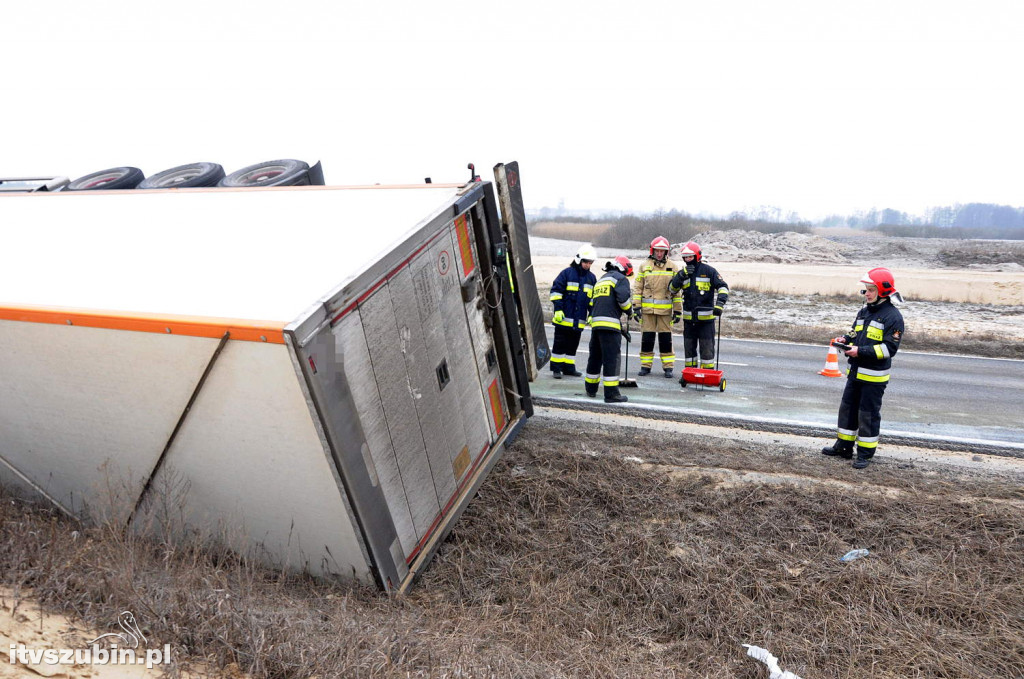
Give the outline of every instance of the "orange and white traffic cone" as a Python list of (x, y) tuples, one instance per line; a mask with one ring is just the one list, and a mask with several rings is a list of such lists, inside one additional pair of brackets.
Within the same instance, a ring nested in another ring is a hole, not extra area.
[(838, 352), (835, 346), (830, 345), (824, 368), (818, 374), (829, 377), (841, 377), (844, 375), (839, 371), (838, 360)]

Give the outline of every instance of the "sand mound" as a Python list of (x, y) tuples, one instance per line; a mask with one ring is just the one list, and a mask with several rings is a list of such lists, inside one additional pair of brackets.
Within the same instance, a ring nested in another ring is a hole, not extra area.
[[(790, 232), (767, 234), (754, 231), (736, 230), (704, 232), (698, 236), (697, 240), (708, 259), (718, 261), (753, 261), (783, 263), (847, 263), (851, 260), (846, 256), (855, 249), (851, 246), (839, 243), (818, 236)], [(677, 259), (684, 243), (673, 244), (671, 256)]]

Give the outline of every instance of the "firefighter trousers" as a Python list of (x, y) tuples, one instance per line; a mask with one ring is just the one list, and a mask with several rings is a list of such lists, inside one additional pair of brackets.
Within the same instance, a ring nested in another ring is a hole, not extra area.
[(599, 384), (604, 384), (606, 396), (610, 393), (618, 394), (620, 352), (622, 336), (618, 330), (600, 328), (592, 329), (589, 347), (589, 358), (587, 364), (585, 376), (585, 388), (588, 394), (596, 395)]
[(881, 418), (880, 414), (882, 399), (887, 383), (868, 382), (851, 375), (847, 380), (841, 401), (838, 416), (837, 440), (836, 448), (851, 451), (856, 440), (857, 456), (861, 458), (870, 458), (874, 455), (878, 442)]
[(665, 370), (673, 368), (675, 359), (672, 343), (672, 335), (671, 331), (665, 332), (652, 332), (645, 331), (641, 333), (641, 339), (640, 362), (641, 366), (652, 366), (655, 356), (654, 351), (655, 337), (657, 337), (662, 366)]
[(564, 372), (575, 373), (575, 357), (582, 334), (582, 330), (556, 325), (554, 329), (554, 339), (550, 364), (550, 368), (553, 373)]
[[(715, 326), (713, 321), (697, 322), (684, 322), (684, 347), (685, 367), (698, 367), (708, 369), (713, 369), (715, 365)], [(698, 365), (698, 346), (700, 361)]]

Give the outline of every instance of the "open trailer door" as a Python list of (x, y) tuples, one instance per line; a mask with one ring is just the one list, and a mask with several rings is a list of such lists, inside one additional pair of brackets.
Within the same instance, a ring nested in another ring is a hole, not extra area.
[(520, 314), (521, 330), (527, 353), (533, 359), (527, 361), (529, 381), (535, 381), (539, 370), (549, 361), (551, 353), (546, 339), (544, 319), (529, 247), (526, 220), (517, 161), (506, 164), (499, 164), (494, 167), (494, 175), (501, 205), (502, 230), (508, 245), (509, 270), (512, 277), (512, 288)]

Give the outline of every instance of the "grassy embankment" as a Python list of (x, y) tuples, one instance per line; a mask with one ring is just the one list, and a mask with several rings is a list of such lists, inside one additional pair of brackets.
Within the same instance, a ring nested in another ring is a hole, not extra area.
[[(1024, 674), (1024, 586), (1024, 497), (1018, 480), (936, 472), (882, 458), (864, 474), (812, 452), (686, 435), (671, 436), (636, 430), (589, 430), (586, 439), (567, 434), (564, 422), (532, 421), (494, 470), (419, 584), (406, 597), (391, 600), (369, 588), (280, 574), (198, 541), (174, 544), (128, 535), (118, 526), (83, 527), (59, 516), (5, 497), (0, 504), (0, 571), (4, 585), (102, 629), (122, 610), (134, 611), (149, 639), (170, 644), (180, 662), (202, 662), (217, 677), (235, 666), (252, 677), (761, 677), (765, 669), (744, 656), (743, 642), (764, 646), (780, 657), (783, 667), (805, 677), (1015, 677)], [(868, 547), (872, 555), (851, 563), (837, 561), (847, 550)]]

